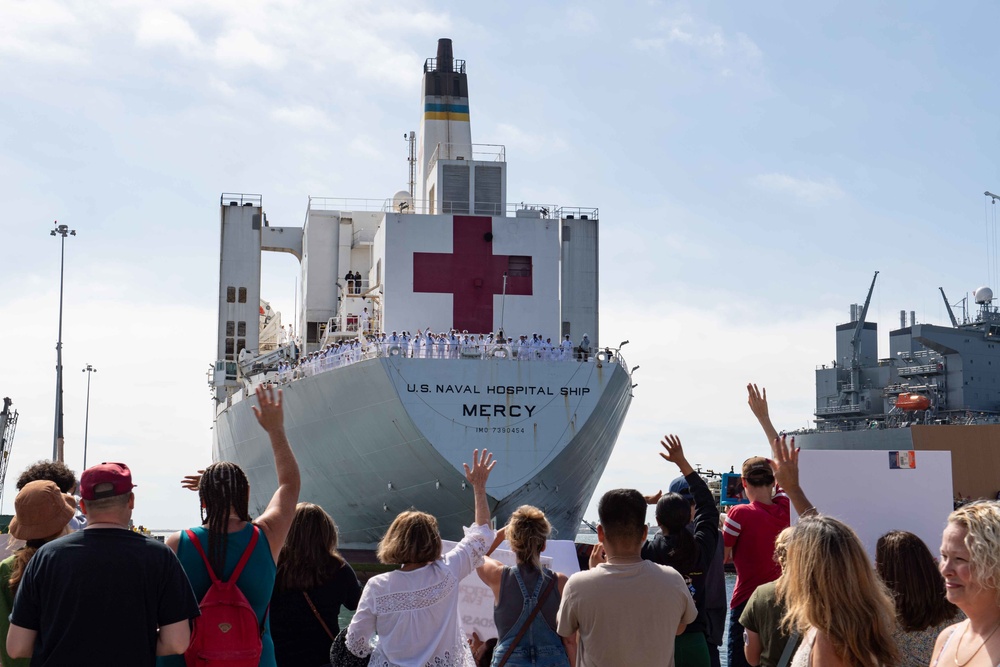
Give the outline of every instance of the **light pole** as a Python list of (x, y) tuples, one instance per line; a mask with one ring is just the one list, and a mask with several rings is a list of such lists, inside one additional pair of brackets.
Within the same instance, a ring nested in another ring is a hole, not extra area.
[(55, 417), (53, 449), (52, 460), (63, 462), (63, 444), (64, 440), (63, 423), (62, 359), (62, 327), (63, 305), (64, 261), (65, 242), (67, 235), (76, 236), (76, 230), (70, 230), (66, 224), (59, 225), (57, 220), (54, 229), (50, 231), (50, 236), (61, 236), (60, 271), (60, 288), (57, 350), (56, 383)]
[(98, 371), (89, 362), (81, 372), (87, 372), (87, 393), (85, 419), (85, 432), (83, 456), (83, 466), (82, 470), (86, 470), (88, 433), (89, 429), (89, 407), (91, 374)]

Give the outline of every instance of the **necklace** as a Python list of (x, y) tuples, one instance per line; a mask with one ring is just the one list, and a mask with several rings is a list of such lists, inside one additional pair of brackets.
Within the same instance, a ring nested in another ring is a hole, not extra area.
[(1000, 621), (999, 619), (991, 631), (982, 642), (978, 648), (970, 655), (968, 659), (960, 663), (958, 659), (958, 652), (965, 635), (968, 629), (971, 625), (971, 620), (963, 630), (958, 642), (956, 646), (956, 650), (954, 660), (956, 667), (965, 667), (974, 658), (990, 639), (1000, 626)]

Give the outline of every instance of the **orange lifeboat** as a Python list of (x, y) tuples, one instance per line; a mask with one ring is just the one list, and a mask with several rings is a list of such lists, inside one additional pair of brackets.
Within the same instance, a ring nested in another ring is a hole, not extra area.
[(930, 399), (926, 396), (916, 393), (907, 393), (899, 395), (896, 401), (896, 407), (902, 410), (907, 411), (928, 410), (931, 405)]

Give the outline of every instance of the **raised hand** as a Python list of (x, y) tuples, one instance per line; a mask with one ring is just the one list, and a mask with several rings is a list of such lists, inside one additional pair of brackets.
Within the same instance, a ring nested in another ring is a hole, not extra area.
[(803, 517), (818, 513), (816, 507), (809, 501), (800, 485), (798, 460), (800, 450), (795, 445), (794, 437), (787, 441), (785, 436), (773, 439), (771, 464), (777, 484), (785, 491), (799, 515)]
[(665, 451), (658, 453), (662, 458), (677, 465), (683, 475), (687, 475), (693, 472), (693, 468), (688, 462), (685, 456), (679, 437), (672, 434), (664, 437), (660, 444)]
[(656, 494), (644, 495), (644, 499), (648, 505), (655, 505), (662, 496), (663, 494), (662, 490), (659, 490)]
[(766, 389), (758, 389), (757, 385), (749, 382), (747, 386), (748, 396), (748, 405), (755, 416), (760, 420), (769, 418)]
[(262, 428), (270, 434), (275, 431), (283, 431), (283, 420), (282, 391), (270, 385), (261, 384), (257, 387), (255, 391), (259, 406), (252, 406), (253, 412)]
[(199, 491), (200, 480), (205, 470), (200, 468), (195, 475), (187, 475), (182, 479), (181, 484), (183, 488), (193, 491)]
[(786, 490), (799, 487), (799, 471), (798, 467), (799, 449), (795, 447), (795, 440), (793, 436), (789, 442), (786, 436), (773, 439), (771, 464), (777, 484)]
[(472, 468), (467, 463), (463, 463), (467, 480), (474, 488), (479, 487), (484, 489), (490, 473), (496, 464), (492, 454), (485, 449), (480, 453), (478, 449), (474, 451)]
[(749, 382), (747, 386), (748, 396), (748, 405), (760, 424), (764, 431), (769, 443), (779, 436), (770, 419), (767, 398), (766, 389), (758, 389), (757, 385)]
[(486, 483), (490, 473), (496, 463), (491, 454), (484, 448), (481, 453), (478, 449), (474, 451), (472, 468), (468, 464), (463, 463), (467, 480), (473, 487), (475, 506), (475, 520), (477, 525), (486, 525), (490, 518), (490, 511), (486, 491)]

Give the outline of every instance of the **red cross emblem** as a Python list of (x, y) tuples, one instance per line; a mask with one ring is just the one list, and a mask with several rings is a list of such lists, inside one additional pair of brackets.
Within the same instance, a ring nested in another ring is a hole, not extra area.
[[(453, 328), (474, 333), (485, 333), (493, 330), (493, 296), (503, 293), (503, 273), (509, 270), (510, 256), (492, 254), (492, 218), (479, 216), (453, 216), (453, 254), (415, 252), (413, 258), (413, 292), (418, 293), (449, 293), (453, 295)], [(512, 295), (532, 295), (532, 276), (508, 274), (506, 293)]]

